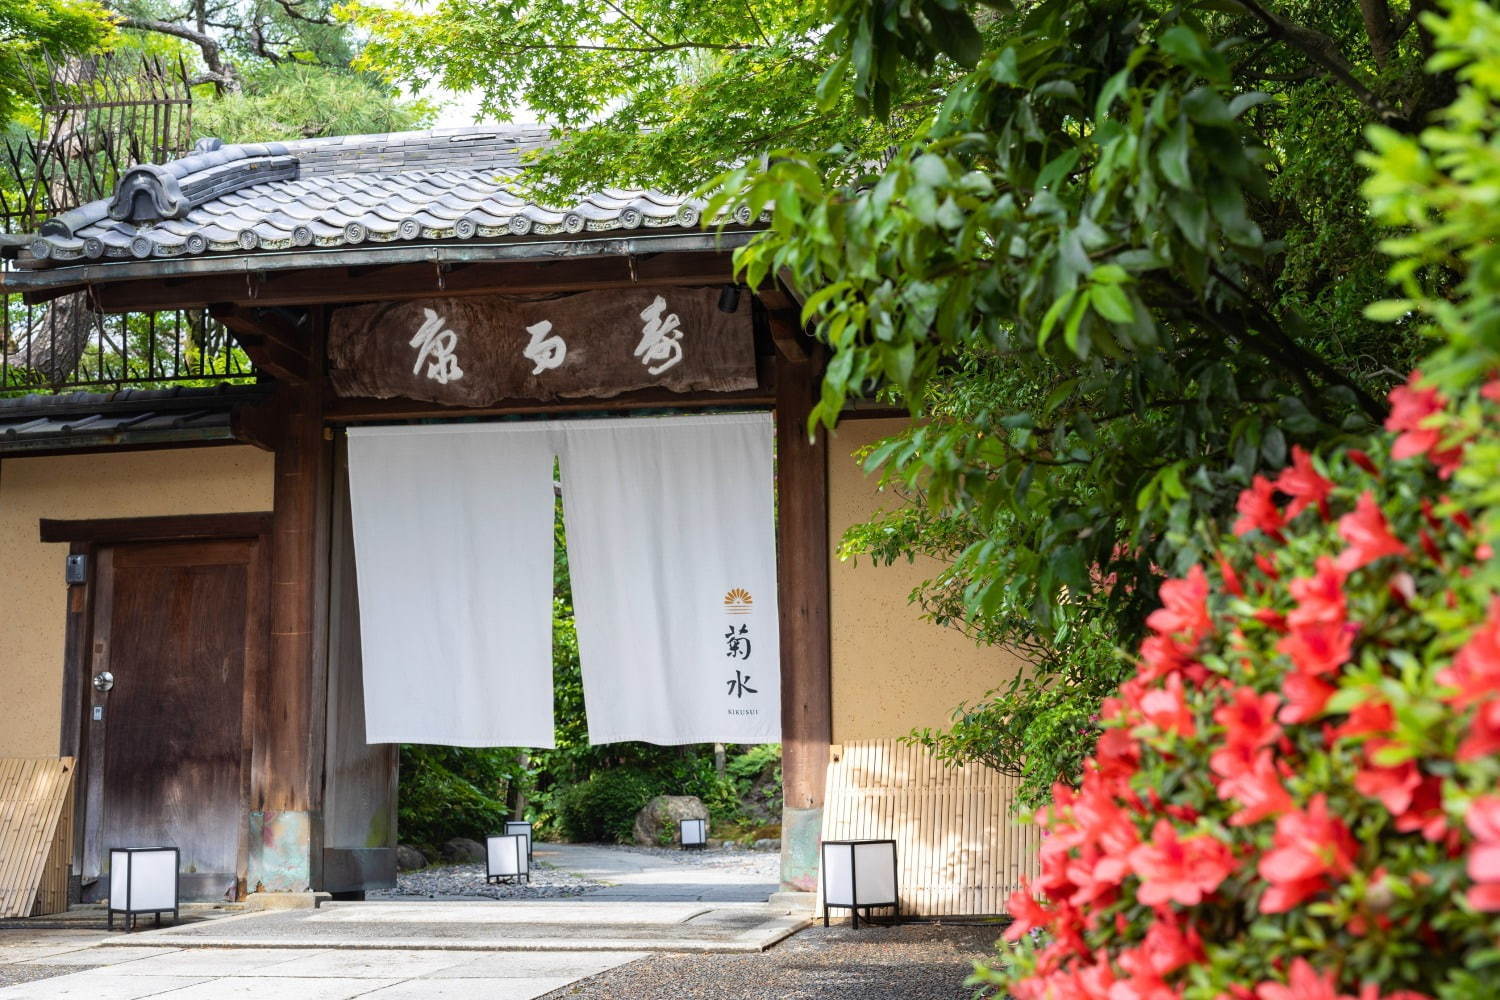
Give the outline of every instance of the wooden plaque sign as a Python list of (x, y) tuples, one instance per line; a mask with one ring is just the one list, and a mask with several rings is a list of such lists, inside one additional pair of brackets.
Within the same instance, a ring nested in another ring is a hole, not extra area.
[(518, 300), (497, 296), (425, 299), (342, 308), (333, 313), (328, 344), (332, 384), (338, 395), (383, 398), (400, 397), (459, 406), (484, 406), (515, 398), (608, 397), (636, 389), (661, 388), (679, 392), (744, 390), (757, 387), (749, 296), (742, 296), (735, 313), (718, 309), (719, 288), (655, 288), (599, 291), (539, 300)]

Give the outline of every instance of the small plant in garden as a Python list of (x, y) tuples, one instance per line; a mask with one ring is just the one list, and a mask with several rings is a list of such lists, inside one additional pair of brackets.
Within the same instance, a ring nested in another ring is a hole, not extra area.
[[(1376, 131), (1369, 194), (1377, 215), (1409, 230), (1386, 243), (1407, 298), (1371, 309), (1381, 318), (1425, 317), (1447, 345), (1391, 396), (1390, 437), (1367, 453), (1350, 449), (1321, 460), (1299, 449), (1279, 476), (1257, 476), (1238, 501), (1239, 517), (1214, 562), (1164, 584), (1133, 676), (1102, 711), (1104, 729), (1078, 788), (1060, 787), (1039, 820), (1046, 828), (1037, 880), (1013, 898), (1003, 967), (975, 977), (1021, 1000), (1481, 1000), (1500, 996), (1500, 559), (1500, 253), (1494, 191), (1500, 188), (1500, 11), (1477, 0), (1460, 0), (1445, 19), (1424, 19), (1442, 48), (1434, 63), (1457, 70), (1464, 87), (1442, 122), (1415, 141)], [(1428, 297), (1429, 281), (1447, 285), (1451, 299)]]

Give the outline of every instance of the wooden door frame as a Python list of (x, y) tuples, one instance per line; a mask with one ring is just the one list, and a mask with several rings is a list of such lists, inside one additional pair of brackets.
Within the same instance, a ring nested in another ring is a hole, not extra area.
[[(197, 541), (241, 540), (254, 542), (248, 573), (243, 683), (240, 797), (242, 818), (248, 817), (253, 739), (253, 710), (263, 687), (269, 652), (269, 597), (272, 512), (258, 511), (219, 514), (72, 520), (40, 519), (40, 541), (69, 544), (69, 554), (86, 558), (85, 582), (68, 585), (59, 754), (78, 760), (74, 790), (75, 815), (72, 871), (81, 877), (90, 815), (102, 804), (101, 758), (90, 744), (91, 679), (93, 662), (101, 652), (95, 648), (94, 624), (102, 601), (109, 601), (110, 566), (101, 564), (100, 551), (116, 545)], [(238, 833), (236, 887), (240, 899), (245, 893), (244, 879), (248, 864), (248, 822), (241, 822)]]

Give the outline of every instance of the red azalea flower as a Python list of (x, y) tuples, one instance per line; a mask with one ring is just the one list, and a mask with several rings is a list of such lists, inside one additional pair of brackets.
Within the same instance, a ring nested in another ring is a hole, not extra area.
[(1349, 449), (1345, 453), (1348, 458), (1357, 466), (1367, 472), (1378, 477), (1379, 471), (1373, 462), (1364, 451), (1357, 449)]
[(1500, 796), (1492, 794), (1476, 798), (1470, 802), (1465, 818), (1465, 825), (1478, 841), (1470, 848), (1466, 863), (1467, 874), (1476, 883), (1468, 892), (1468, 901), (1475, 909), (1486, 912), (1500, 911)]
[(1140, 880), (1136, 898), (1147, 906), (1161, 906), (1173, 901), (1185, 906), (1197, 906), (1205, 896), (1212, 894), (1237, 865), (1227, 845), (1207, 833), (1180, 839), (1174, 826), (1163, 818), (1153, 828), (1151, 843), (1141, 845), (1131, 852), (1129, 862)]
[(1404, 555), (1408, 551), (1405, 545), (1391, 535), (1383, 514), (1371, 492), (1366, 490), (1357, 502), (1355, 511), (1340, 518), (1338, 523), (1339, 534), (1350, 546), (1339, 556), (1338, 567), (1346, 572), (1351, 572), (1387, 555)]
[(1333, 686), (1311, 675), (1303, 673), (1290, 673), (1283, 680), (1282, 693), (1286, 703), (1278, 714), (1278, 720), (1285, 724), (1307, 722), (1320, 715), (1335, 691)]
[(1252, 617), (1270, 630), (1279, 633), (1285, 633), (1288, 629), (1286, 617), (1274, 608), (1258, 608), (1253, 612)]
[(1388, 735), (1394, 726), (1394, 714), (1388, 702), (1374, 696), (1352, 708), (1345, 723), (1334, 730), (1333, 739), (1340, 740), (1365, 735)]
[(1022, 878), (1022, 887), (1012, 892), (1007, 902), (1006, 911), (1012, 919), (1012, 923), (1007, 927), (1003, 935), (1004, 940), (1015, 942), (1034, 929), (1048, 927), (1052, 921), (1053, 913), (1041, 904), (1032, 894), (1029, 878)]
[(1337, 983), (1333, 972), (1319, 973), (1303, 958), (1299, 957), (1293, 961), (1287, 984), (1283, 985), (1270, 981), (1263, 982), (1256, 989), (1256, 1000), (1355, 1000), (1355, 998), (1337, 992)]
[(1317, 472), (1308, 453), (1298, 445), (1292, 448), (1293, 464), (1281, 472), (1275, 483), (1276, 489), (1292, 498), (1284, 516), (1287, 521), (1294, 519), (1309, 506), (1316, 505), (1325, 521), (1329, 518), (1328, 499), (1335, 485)]
[(1322, 556), (1317, 559), (1314, 576), (1294, 578), (1289, 584), (1289, 589), (1298, 606), (1286, 616), (1287, 624), (1294, 627), (1322, 623), (1342, 623), (1346, 616), (1346, 598), (1343, 588), (1348, 576), (1331, 557)]
[(1181, 675), (1175, 674), (1168, 678), (1164, 687), (1151, 689), (1140, 698), (1138, 709), (1146, 722), (1163, 732), (1174, 732), (1184, 739), (1192, 737), (1196, 728), (1193, 714), (1186, 701)]
[(1242, 581), (1227, 557), (1220, 552), (1216, 557), (1225, 588), (1233, 595), (1242, 598), (1246, 596)]
[(1378, 799), (1394, 815), (1398, 816), (1407, 812), (1422, 781), (1422, 774), (1414, 762), (1409, 761), (1393, 766), (1378, 766), (1372, 762), (1373, 754), (1383, 747), (1391, 744), (1385, 740), (1374, 740), (1365, 745), (1365, 762), (1355, 777), (1354, 783), (1357, 790), (1368, 797)]
[(1139, 744), (1123, 728), (1113, 727), (1105, 730), (1098, 739), (1094, 759), (1098, 775), (1117, 790), (1138, 771), (1140, 759)]
[(1500, 694), (1500, 597), (1491, 602), (1486, 619), (1454, 657), (1452, 665), (1436, 674), (1440, 684), (1457, 690), (1444, 698), (1456, 707), (1466, 707)]
[(1405, 812), (1396, 817), (1395, 826), (1399, 832), (1420, 832), (1425, 839), (1431, 842), (1440, 841), (1448, 832), (1448, 826), (1442, 803), (1442, 780), (1432, 775), (1424, 775), (1419, 785), (1413, 794), (1411, 803)]
[(1267, 748), (1252, 756), (1228, 748), (1217, 752), (1210, 757), (1210, 770), (1217, 776), (1216, 791), (1220, 799), (1233, 801), (1243, 807), (1229, 817), (1229, 826), (1245, 826), (1288, 812), (1295, 806), (1274, 763), (1271, 750)]
[(1321, 676), (1335, 671), (1349, 660), (1357, 627), (1350, 624), (1321, 623), (1293, 628), (1287, 636), (1278, 641), (1276, 650), (1290, 656), (1297, 670), (1309, 676)]
[(1328, 887), (1332, 878), (1342, 878), (1353, 870), (1357, 844), (1344, 823), (1328, 813), (1326, 796), (1319, 794), (1313, 798), (1306, 810), (1292, 810), (1278, 819), (1271, 849), (1262, 856), (1257, 867), (1259, 874), (1271, 884), (1261, 898), (1259, 910), (1263, 913), (1286, 912)]
[(1469, 761), (1478, 759), (1500, 751), (1500, 696), (1480, 705), (1471, 722), (1465, 738), (1457, 750), (1456, 756), (1459, 761)]
[(1441, 478), (1449, 478), (1462, 460), (1463, 445), (1445, 449), (1441, 448), (1442, 428), (1430, 426), (1433, 422), (1430, 418), (1442, 411), (1448, 401), (1435, 389), (1419, 387), (1423, 377), (1420, 371), (1413, 371), (1405, 386), (1394, 388), (1390, 393), (1391, 411), (1385, 423), (1386, 429), (1401, 432), (1394, 443), (1391, 452), (1393, 458), (1402, 459), (1425, 454), (1437, 467)]
[(1214, 721), (1225, 728), (1225, 741), (1231, 746), (1253, 749), (1273, 743), (1280, 737), (1282, 729), (1275, 721), (1275, 714), (1282, 701), (1273, 691), (1262, 695), (1246, 685), (1232, 692), (1230, 701), (1216, 709), (1213, 714)]
[(1285, 519), (1275, 503), (1274, 494), (1276, 487), (1273, 482), (1261, 475), (1255, 475), (1251, 487), (1243, 491), (1237, 500), (1236, 509), (1240, 515), (1232, 529), (1237, 536), (1242, 536), (1258, 529), (1270, 537), (1281, 538), (1280, 530), (1285, 524)]
[(1183, 671), (1195, 663), (1192, 651), (1168, 635), (1151, 635), (1141, 642), (1141, 663), (1138, 676), (1147, 680), (1159, 680)]
[(1160, 635), (1177, 635), (1186, 633), (1194, 643), (1212, 631), (1212, 622), (1207, 607), (1208, 583), (1203, 567), (1194, 565), (1185, 579), (1170, 579), (1162, 583), (1159, 593), (1163, 606), (1149, 614), (1146, 624)]

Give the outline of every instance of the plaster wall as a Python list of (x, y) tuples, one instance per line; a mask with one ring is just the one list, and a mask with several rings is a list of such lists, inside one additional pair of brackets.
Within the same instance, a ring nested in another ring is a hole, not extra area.
[(274, 458), (270, 453), (239, 445), (233, 446), (0, 459), (0, 756), (53, 756), (58, 753), (66, 592), (62, 574), (68, 546), (38, 541), (39, 519), (80, 519), (222, 513), (271, 510)]
[(875, 478), (865, 474), (852, 453), (905, 427), (905, 418), (845, 420), (830, 439), (828, 456), (833, 726), (833, 743), (904, 736), (914, 728), (945, 726), (959, 703), (975, 700), (1013, 676), (1023, 662), (1008, 650), (978, 647), (955, 630), (921, 620), (919, 608), (907, 602), (911, 590), (941, 569), (938, 561), (923, 559), (880, 567), (861, 557), (857, 562), (840, 561), (835, 550), (846, 529), (880, 511), (899, 508), (900, 498), (878, 490)]

